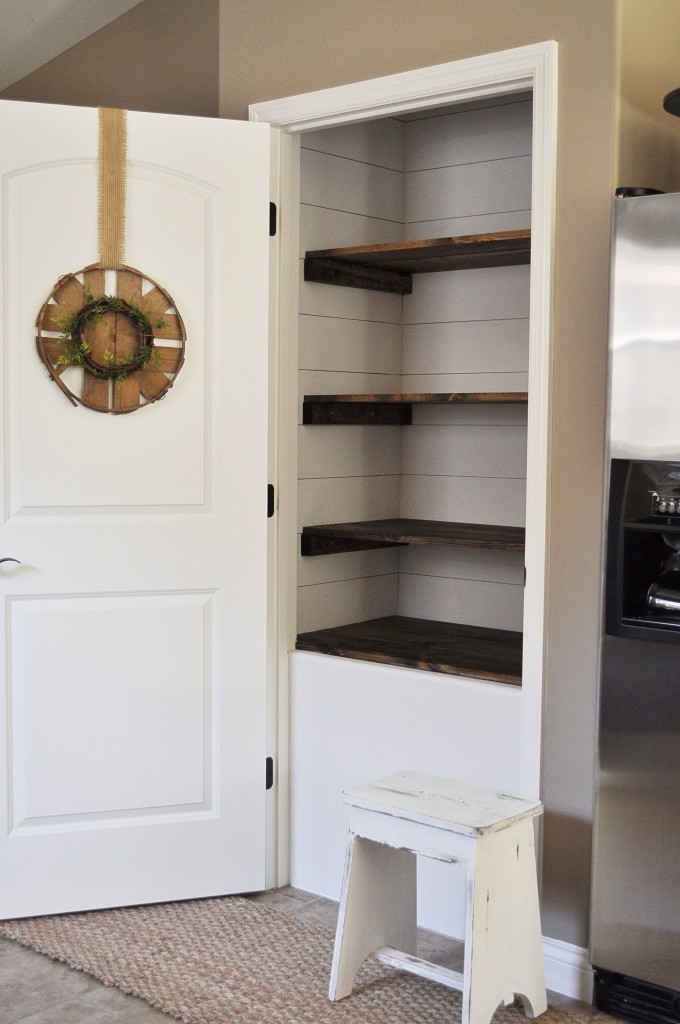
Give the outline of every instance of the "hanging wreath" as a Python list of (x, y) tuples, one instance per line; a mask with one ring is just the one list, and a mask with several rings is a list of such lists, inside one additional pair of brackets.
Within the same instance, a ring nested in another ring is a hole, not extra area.
[(159, 284), (124, 263), (125, 241), (127, 164), (127, 113), (122, 110), (99, 108), (98, 219), (99, 262), (59, 278), (37, 317), (37, 351), (54, 381), (74, 405), (81, 404), (98, 412), (129, 413), (164, 397), (184, 362), (186, 336), (183, 321), (171, 296)]
[(37, 345), (39, 354), (53, 379), (73, 404), (81, 404), (100, 412), (127, 413), (162, 398), (171, 386), (184, 361), (186, 335), (181, 317), (170, 295), (155, 282), (130, 267), (108, 268), (95, 265), (60, 278), (42, 307), (37, 320)]

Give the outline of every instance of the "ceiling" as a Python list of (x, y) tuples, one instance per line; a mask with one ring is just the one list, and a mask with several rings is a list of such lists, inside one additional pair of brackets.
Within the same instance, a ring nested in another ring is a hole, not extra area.
[(0, 90), (8, 87), (139, 4), (143, 0), (0, 0)]

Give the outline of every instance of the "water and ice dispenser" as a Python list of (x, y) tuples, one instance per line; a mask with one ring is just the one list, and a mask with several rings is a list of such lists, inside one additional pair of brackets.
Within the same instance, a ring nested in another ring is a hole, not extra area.
[(607, 634), (680, 643), (680, 462), (648, 461), (613, 459), (611, 465), (607, 547), (606, 630)]

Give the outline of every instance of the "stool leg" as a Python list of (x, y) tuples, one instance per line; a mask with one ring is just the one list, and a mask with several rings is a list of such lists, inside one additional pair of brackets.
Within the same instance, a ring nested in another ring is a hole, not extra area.
[(469, 875), (462, 1024), (488, 1024), (496, 1008), (514, 992), (521, 997), (527, 1016), (539, 1016), (547, 1007), (532, 821), (527, 819), (500, 832), (481, 837), (476, 843), (475, 864)]
[(328, 999), (335, 1001), (350, 995), (358, 969), (369, 954), (381, 946), (390, 945), (404, 952), (416, 954), (416, 856), (409, 851), (397, 849), (350, 833), (347, 849)]

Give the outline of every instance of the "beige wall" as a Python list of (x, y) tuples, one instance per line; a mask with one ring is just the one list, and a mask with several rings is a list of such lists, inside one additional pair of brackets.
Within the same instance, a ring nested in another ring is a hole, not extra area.
[(147, 0), (0, 94), (1, 98), (76, 105), (103, 106), (201, 116), (218, 116), (218, 0)]
[(551, 39), (559, 43), (559, 142), (556, 221), (555, 288), (547, 659), (546, 663), (544, 933), (578, 945), (587, 945), (593, 770), (595, 745), (601, 577), (601, 536), (610, 200), (616, 183), (680, 188), (679, 123), (658, 111), (662, 95), (680, 84), (678, 51), (680, 5), (674, 0), (443, 0), (230, 0), (146, 0), (140, 6), (2, 94), (10, 98), (213, 115), (226, 117), (246, 118), (247, 104)]
[(621, 65), (620, 100), (619, 183), (656, 188), (666, 191), (680, 191), (680, 119), (666, 113), (662, 106), (664, 95), (680, 86), (680, 3), (667, 0), (625, 0), (620, 9), (620, 43)]

